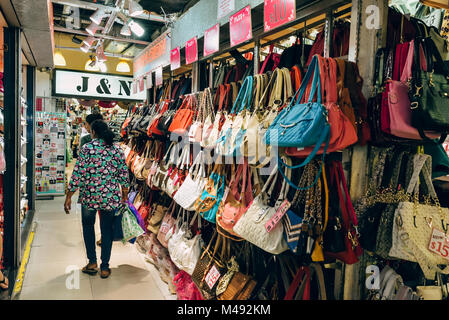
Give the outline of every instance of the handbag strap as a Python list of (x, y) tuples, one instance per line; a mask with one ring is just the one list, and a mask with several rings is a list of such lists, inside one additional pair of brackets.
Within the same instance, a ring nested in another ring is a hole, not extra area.
[[(251, 105), (251, 101), (253, 86), (253, 80), (254, 80), (252, 76), (248, 76), (244, 81), (241, 88), (240, 89), (232, 109), (230, 113), (232, 114), (236, 114), (241, 112), (245, 109), (249, 107)], [(239, 105), (238, 109), (237, 110), (237, 105)]]
[[(298, 289), (302, 289), (303, 293), (303, 300), (309, 300), (310, 298), (310, 276), (311, 278), (310, 268), (306, 266), (301, 266), (298, 270), (290, 286), (287, 291), (286, 296), (285, 294), (284, 300), (293, 300), (294, 295), (295, 293)], [(300, 288), (300, 284), (301, 286), (303, 288)]]
[(414, 40), (410, 40), (406, 61), (402, 72), (400, 81), (404, 83), (407, 83), (412, 77), (412, 68), (414, 56)]
[(301, 85), (299, 90), (295, 94), (289, 106), (289, 108), (301, 101), (303, 97), (306, 90), (308, 84), (313, 74), (312, 85), (312, 89), (310, 93), (307, 101), (311, 103), (317, 89), (317, 103), (321, 104), (322, 101), (321, 96), (322, 93), (321, 88), (320, 72), (319, 68), (318, 59), (318, 55), (314, 55), (311, 63), (308, 68), (307, 72)]
[(341, 191), (340, 187), (340, 183), (341, 185), (345, 194), (345, 198), (346, 198), (344, 202), (346, 204), (345, 207), (349, 218), (354, 227), (358, 226), (357, 218), (355, 214), (355, 211), (352, 204), (346, 182), (342, 165), (343, 164), (339, 161), (334, 161), (334, 164), (336, 164), (337, 172), (337, 180), (339, 193)]

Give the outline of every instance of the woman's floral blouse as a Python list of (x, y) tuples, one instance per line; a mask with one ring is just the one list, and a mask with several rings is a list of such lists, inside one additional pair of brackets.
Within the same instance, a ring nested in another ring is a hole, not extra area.
[(119, 207), (121, 200), (120, 184), (123, 187), (129, 187), (129, 176), (122, 149), (116, 145), (108, 146), (101, 140), (94, 138), (91, 142), (87, 143), (81, 148), (71, 179), (68, 190), (74, 192), (78, 189), (80, 190), (79, 198), (79, 202), (83, 205), (95, 210), (114, 210)]

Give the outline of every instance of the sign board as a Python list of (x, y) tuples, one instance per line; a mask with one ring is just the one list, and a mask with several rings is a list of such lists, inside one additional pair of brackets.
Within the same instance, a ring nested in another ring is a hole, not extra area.
[(99, 73), (92, 73), (73, 71), (62, 70), (56, 69), (54, 73), (53, 94), (55, 96), (74, 97), (80, 97), (90, 99), (94, 99), (103, 100), (107, 99), (112, 100), (146, 100), (146, 95), (145, 90), (134, 95), (131, 90), (132, 89), (133, 77), (110, 75)]
[(147, 89), (149, 89), (153, 87), (152, 78), (152, 73), (150, 73), (146, 75), (146, 83)]
[(252, 39), (252, 31), (251, 12), (251, 8), (248, 4), (248, 6), (244, 8), (230, 17), (230, 24), (229, 22), (230, 30), (230, 37), (231, 47), (235, 46), (248, 40)]
[(186, 42), (185, 48), (186, 62), (187, 65), (192, 63), (198, 60), (198, 52), (197, 41), (197, 37), (195, 37), (190, 40)]
[(134, 59), (133, 64), (133, 75), (135, 79), (136, 79), (150, 72), (159, 66), (168, 66), (170, 62), (171, 38), (169, 36), (169, 32), (166, 32), (161, 35), (149, 45)]
[(156, 86), (162, 85), (163, 83), (163, 69), (162, 67), (158, 67), (155, 71), (155, 82)]
[(296, 19), (296, 0), (264, 0), (264, 31), (267, 32), (273, 29), (292, 21)]
[(171, 51), (170, 57), (171, 57), (170, 61), (171, 65), (171, 69), (172, 71), (180, 67), (181, 66), (180, 59), (180, 48), (179, 46), (172, 50)]
[(218, 20), (224, 17), (235, 10), (235, 0), (218, 0), (217, 20)]
[(205, 31), (204, 38), (204, 49), (203, 51), (205, 56), (211, 55), (219, 50), (219, 34), (220, 26), (221, 25), (217, 24), (216, 25), (209, 29)]

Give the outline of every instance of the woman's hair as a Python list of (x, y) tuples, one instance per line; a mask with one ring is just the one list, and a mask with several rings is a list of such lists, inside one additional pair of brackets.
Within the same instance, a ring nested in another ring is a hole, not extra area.
[(94, 132), (96, 137), (103, 140), (106, 144), (106, 145), (110, 146), (113, 144), (113, 140), (115, 136), (114, 132), (110, 130), (110, 129), (105, 121), (101, 120), (96, 120), (91, 124), (91, 128)]

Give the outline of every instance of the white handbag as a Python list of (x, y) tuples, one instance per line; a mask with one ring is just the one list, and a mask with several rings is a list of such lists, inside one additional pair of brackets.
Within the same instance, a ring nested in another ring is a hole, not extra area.
[[(204, 243), (200, 234), (196, 234), (193, 238), (187, 221), (184, 221), (185, 212), (182, 213), (182, 221), (178, 218), (174, 233), (168, 240), (168, 249), (171, 259), (176, 266), (190, 275), (192, 275), (201, 253), (201, 248), (203, 247)], [(194, 218), (192, 222), (196, 219)]]
[(187, 169), (190, 161), (190, 144), (186, 144), (183, 148), (181, 154), (178, 158), (175, 166), (177, 169), (176, 175), (172, 176), (172, 174), (174, 167), (168, 171), (168, 177), (165, 185), (162, 190), (168, 194), (172, 198), (178, 190), (182, 184), (180, 179), (180, 175), (183, 170)]
[(179, 188), (173, 198), (180, 206), (189, 211), (193, 211), (195, 202), (201, 195), (208, 180), (206, 174), (204, 160), (204, 152), (200, 151), (194, 161), (190, 169), (188, 174), (183, 183)]
[[(431, 251), (429, 248), (434, 230), (441, 230), (444, 236), (449, 224), (449, 208), (441, 208), (431, 180), (431, 156), (423, 154), (416, 154), (414, 157), (414, 171), (407, 190), (407, 194), (415, 194), (415, 202), (400, 202), (394, 216), (393, 235), (393, 245), (388, 255), (410, 261), (418, 262), (426, 278), (431, 280), (435, 279), (436, 272), (445, 274), (449, 274), (449, 260), (441, 255), (449, 256), (449, 246), (444, 244), (439, 243), (439, 249), (437, 243), (434, 249), (439, 250), (440, 254)], [(418, 204), (419, 180), (420, 175), (424, 177), (423, 182), (426, 186), (429, 194), (437, 205)]]
[(161, 162), (157, 166), (156, 172), (152, 175), (150, 174), (148, 179), (152, 179), (150, 183), (147, 179), (147, 185), (151, 187), (155, 187), (163, 191), (165, 190), (166, 185), (168, 178), (168, 176), (170, 165), (175, 164), (175, 160), (177, 147), (176, 148), (177, 143), (172, 142), (167, 151), (165, 156)]
[[(233, 228), (235, 233), (249, 242), (272, 254), (279, 254), (289, 249), (284, 238), (284, 227), (281, 221), (269, 232), (265, 229), (266, 223), (274, 216), (288, 193), (289, 187), (288, 183), (283, 179), (282, 187), (278, 198), (274, 207), (269, 206), (268, 202), (273, 191), (278, 174), (277, 165), (270, 176), (267, 180), (260, 194), (256, 196), (251, 204), (241, 218), (237, 222)], [(291, 170), (287, 170), (286, 175), (290, 180), (291, 174)], [(269, 190), (266, 189), (270, 186)]]

